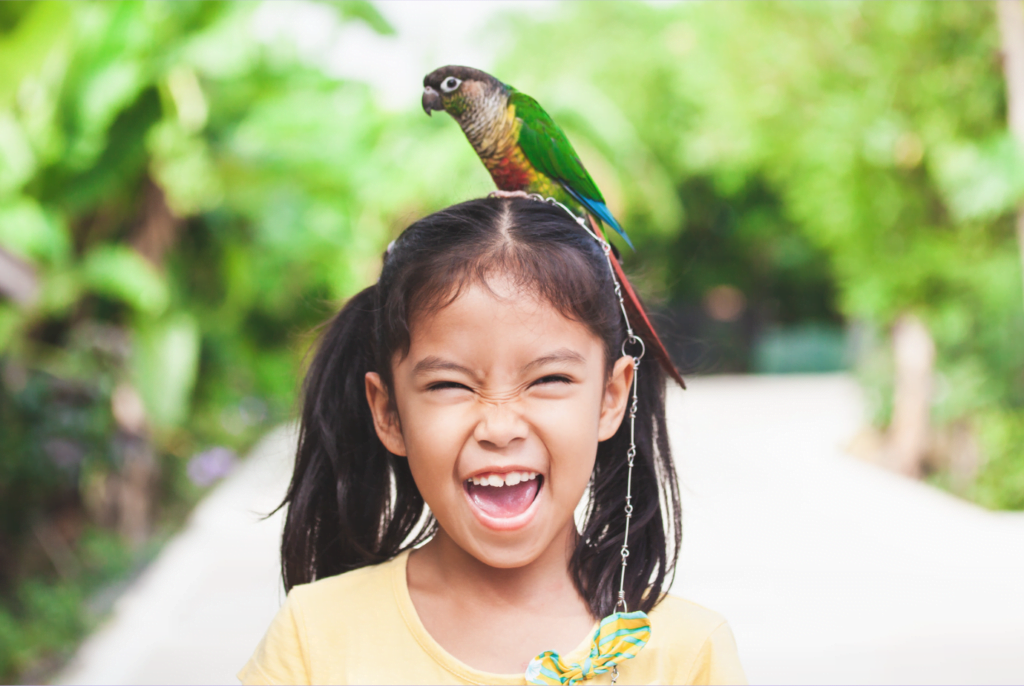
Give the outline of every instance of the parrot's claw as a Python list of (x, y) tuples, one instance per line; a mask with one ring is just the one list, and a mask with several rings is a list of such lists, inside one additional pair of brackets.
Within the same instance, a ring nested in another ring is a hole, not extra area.
[(489, 193), (487, 197), (505, 199), (516, 198), (531, 199), (532, 195), (524, 191), (510, 191), (496, 190)]

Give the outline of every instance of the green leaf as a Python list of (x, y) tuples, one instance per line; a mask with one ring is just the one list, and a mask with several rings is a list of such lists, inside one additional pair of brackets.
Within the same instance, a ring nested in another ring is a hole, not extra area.
[(178, 122), (165, 120), (153, 127), (147, 137), (147, 146), (152, 156), (151, 169), (152, 173), (166, 194), (168, 205), (177, 216), (186, 217), (216, 207), (223, 197), (222, 184), (212, 161), (205, 141), (186, 132)]
[(147, 84), (142, 66), (134, 61), (115, 60), (101, 66), (85, 78), (79, 89), (78, 115), (82, 133), (68, 153), (68, 164), (80, 168), (88, 168), (103, 151), (106, 144), (106, 132), (121, 111), (132, 105)]
[(132, 358), (132, 371), (135, 384), (144, 402), (150, 419), (156, 427), (167, 428), (178, 426), (186, 419), (198, 369), (200, 342), (199, 328), (194, 318), (187, 313), (179, 312), (160, 320), (143, 322), (137, 325), (133, 333)]
[(1006, 131), (980, 143), (962, 142), (946, 145), (937, 152), (933, 168), (939, 187), (952, 214), (960, 221), (992, 219), (1009, 210), (1014, 208), (1024, 194), (1024, 157), (1016, 140)]
[(36, 163), (35, 155), (20, 124), (9, 111), (0, 110), (0, 195), (17, 190), (29, 180), (35, 171)]
[(123, 245), (112, 245), (108, 244), (95, 249), (86, 256), (83, 266), (83, 276), (86, 287), (96, 293), (125, 302), (140, 312), (152, 315), (160, 314), (167, 308), (169, 297), (168, 290), (163, 276), (133, 249)]
[(361, 20), (380, 35), (396, 35), (396, 30), (369, 0), (342, 0), (327, 3), (338, 11), (342, 18)]
[(29, 9), (11, 34), (0, 37), (0, 110), (12, 102), (25, 77), (40, 69), (55, 48), (59, 48), (68, 44), (71, 13), (70, 3), (62, 2), (37, 2), (29, 4)]
[(219, 19), (198, 33), (184, 37), (181, 58), (183, 64), (191, 65), (203, 76), (225, 79), (237, 79), (239, 83), (244, 84), (251, 79), (251, 71), (259, 56), (260, 45), (252, 40), (251, 14), (259, 5), (255, 3), (227, 3), (222, 6), (223, 14)]
[(15, 308), (4, 303), (0, 302), (0, 353), (4, 352), (12, 341), (19, 330), (21, 322), (23, 318)]
[(45, 211), (34, 198), (21, 197), (7, 202), (0, 202), (0, 245), (19, 255), (33, 261), (39, 260), (54, 263), (62, 262), (70, 254), (70, 242), (65, 227), (53, 214)]

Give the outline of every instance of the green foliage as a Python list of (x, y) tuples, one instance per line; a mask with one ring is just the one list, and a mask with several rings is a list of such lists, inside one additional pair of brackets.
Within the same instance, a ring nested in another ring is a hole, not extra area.
[(135, 383), (154, 421), (159, 425), (172, 426), (180, 425), (186, 419), (198, 365), (200, 333), (194, 318), (182, 311), (169, 317), (139, 326), (136, 330), (133, 369)]
[[(156, 452), (163, 517), (180, 516), (200, 491), (186, 476), (186, 459), (209, 445), (225, 444), (239, 450), (291, 412), (310, 332), (346, 298), (373, 281), (383, 248), (411, 218), (488, 189), (488, 180), (452, 129), (415, 111), (395, 115), (378, 109), (367, 86), (332, 79), (304, 60), (288, 39), (260, 38), (252, 27), (258, 13), (289, 10), (245, 2), (3, 3), (0, 7), (0, 250), (27, 263), (37, 280), (36, 299), (26, 303), (0, 302), (0, 600), (0, 677), (6, 678), (62, 651), (82, 627), (81, 594), (128, 567), (88, 563), (89, 558), (123, 557), (124, 543), (91, 548), (87, 532), (109, 527), (103, 492), (121, 468), (127, 444), (139, 431)], [(335, 22), (362, 22), (381, 34), (394, 31), (369, 2), (329, 3)], [(66, 546), (70, 567), (43, 550), (32, 529), (69, 518), (77, 523), (58, 537)], [(133, 397), (143, 400), (145, 428), (131, 425)]]
[[(619, 175), (597, 180), (644, 254), (655, 256), (647, 269), (674, 300), (697, 304), (704, 293), (721, 284), (739, 288), (765, 328), (753, 357), (759, 366), (784, 367), (781, 349), (808, 342), (777, 327), (788, 324), (862, 322), (869, 345), (861, 350), (879, 421), (887, 422), (891, 370), (872, 346), (900, 314), (915, 313), (927, 323), (938, 345), (941, 382), (933, 416), (938, 424), (975, 419), (987, 454), (976, 498), (995, 507), (1019, 507), (1024, 489), (1014, 475), (1024, 462), (1019, 431), (1024, 401), (1024, 321), (1020, 251), (1013, 234), (1014, 213), (1024, 191), (1024, 158), (1006, 128), (1005, 91), (993, 3), (572, 3), (541, 19), (522, 18), (513, 30), (515, 50), (499, 73), (547, 105), (573, 138), (588, 141), (598, 169), (619, 169)], [(671, 190), (655, 199), (646, 187)]]
[[(165, 434), (249, 396), (261, 397), (279, 412), (291, 405), (302, 345), (293, 336), (313, 328), (333, 306), (369, 282), (382, 247), (410, 216), (487, 187), (468, 154), (459, 157), (454, 132), (413, 112), (397, 115), (380, 112), (365, 86), (337, 82), (302, 62), (286, 44), (252, 38), (253, 6), (213, 3), (124, 3), (75, 5), (38, 3), (11, 10), (1, 49), (5, 66), (0, 93), (0, 145), (7, 145), (0, 177), (0, 245), (36, 266), (43, 296), (21, 314), (5, 307), (6, 347), (17, 341), (29, 357), (38, 339), (33, 330), (44, 319), (73, 329), (85, 321), (99, 321), (130, 330), (133, 350), (129, 374), (144, 396), (150, 421)], [(384, 33), (392, 30), (368, 3), (337, 3), (338, 20), (359, 20)], [(224, 439), (216, 430), (206, 440)]]
[[(109, 388), (102, 382), (92, 385), (57, 379), (39, 373), (13, 381), (23, 387), (17, 392), (0, 394), (0, 423), (4, 428), (4, 459), (0, 461), (0, 549), (6, 553), (17, 548), (18, 541), (28, 535), (41, 507), (50, 500), (60, 501), (76, 491), (79, 475), (104, 468), (114, 459), (108, 441), (112, 423), (109, 408)], [(0, 572), (5, 578), (11, 570), (5, 566)], [(7, 377), (16, 376), (8, 366)], [(13, 385), (9, 379), (5, 385)]]
[(16, 673), (47, 655), (66, 653), (73, 648), (83, 631), (87, 628), (81, 609), (83, 599), (80, 588), (72, 586), (50, 586), (38, 581), (29, 580), (22, 586), (18, 595), (20, 610), (15, 614), (0, 607), (0, 643), (4, 648), (0, 653), (0, 673), (8, 674)]
[(1024, 412), (1018, 409), (1014, 411), (990, 411), (980, 416), (980, 435), (986, 459), (979, 475), (969, 495), (978, 502), (993, 509), (1024, 510), (1024, 462), (1021, 458), (1021, 448), (1024, 444)]
[(157, 270), (135, 251), (125, 245), (107, 244), (93, 249), (82, 259), (82, 286), (88, 292), (123, 302), (142, 314), (160, 315), (168, 306), (168, 292), (166, 284)]
[[(83, 487), (113, 470), (118, 457), (111, 440), (110, 387), (104, 369), (77, 369), (93, 382), (74, 381), (74, 368), (84, 361), (67, 361), (68, 374), (62, 380), (42, 373), (29, 373), (8, 361), (4, 368), (4, 384), (0, 388), (0, 425), (3, 429), (0, 469), (0, 677), (6, 679), (55, 655), (66, 655), (87, 625), (81, 602), (86, 592), (128, 567), (122, 561), (131, 555), (117, 537), (106, 536), (106, 548), (96, 546), (103, 533), (85, 531), (77, 554), (68, 547), (63, 533), (80, 528), (83, 517), (75, 504)], [(97, 358), (85, 355), (86, 366)], [(38, 544), (49, 536), (49, 547)], [(53, 583), (54, 571), (61, 578)]]
[(337, 9), (342, 17), (362, 20), (375, 31), (382, 35), (395, 35), (395, 30), (377, 9), (369, 0), (333, 0), (327, 4)]
[(52, 583), (39, 577), (23, 580), (0, 609), (0, 674), (8, 675), (25, 674), (38, 678), (70, 654), (85, 631), (95, 626), (98, 615), (86, 599), (113, 579), (124, 576), (147, 557), (132, 553), (117, 535), (91, 527), (82, 534), (78, 548), (82, 569), (77, 577)]

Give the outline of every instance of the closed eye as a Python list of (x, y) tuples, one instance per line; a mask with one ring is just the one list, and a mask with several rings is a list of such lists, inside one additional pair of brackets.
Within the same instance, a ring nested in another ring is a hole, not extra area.
[(557, 383), (566, 384), (571, 384), (572, 380), (568, 377), (563, 375), (559, 375), (548, 375), (536, 380), (530, 385), (547, 384), (553, 384)]
[(470, 390), (468, 386), (457, 382), (449, 381), (442, 381), (431, 384), (427, 387), (428, 391), (451, 389), (461, 389)]

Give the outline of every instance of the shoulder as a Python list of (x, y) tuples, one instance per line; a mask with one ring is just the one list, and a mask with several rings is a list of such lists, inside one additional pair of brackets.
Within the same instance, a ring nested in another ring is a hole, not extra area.
[(726, 619), (718, 613), (691, 601), (667, 593), (649, 615), (651, 623), (651, 638), (645, 650), (656, 664), (658, 680), (663, 683), (708, 684), (719, 683), (747, 683), (740, 663), (734, 637)]
[(322, 664), (319, 658), (324, 655), (334, 655), (337, 645), (351, 645), (354, 641), (358, 642), (368, 623), (378, 626), (401, 625), (402, 619), (396, 600), (396, 575), (404, 583), (404, 560), (401, 556), (387, 562), (355, 570), (292, 588), (281, 612), (289, 608), (308, 648), (312, 665)]
[(664, 594), (662, 599), (649, 614), (653, 626), (657, 626), (664, 635), (682, 638), (708, 635), (721, 625), (726, 623), (725, 618), (718, 613), (694, 602), (674, 595)]
[(268, 683), (295, 684), (340, 681), (347, 668), (344, 651), (338, 651), (336, 647), (348, 645), (353, 637), (365, 630), (366, 622), (395, 624), (388, 608), (394, 608), (392, 582), (398, 562), (397, 558), (390, 561), (293, 587), (251, 659), (238, 675), (243, 683)]
[(323, 616), (336, 617), (338, 609), (346, 607), (357, 610), (364, 606), (372, 607), (379, 606), (382, 599), (392, 594), (392, 580), (396, 559), (384, 563), (358, 569), (293, 587), (289, 593), (287, 602), (307, 620), (314, 620)]

